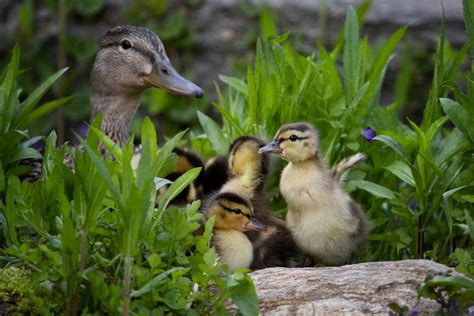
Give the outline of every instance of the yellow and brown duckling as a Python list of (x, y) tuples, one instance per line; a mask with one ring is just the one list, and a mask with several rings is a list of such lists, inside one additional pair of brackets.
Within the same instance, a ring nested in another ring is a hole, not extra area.
[(262, 231), (266, 229), (265, 225), (258, 221), (255, 216), (253, 209), (249, 200), (234, 193), (230, 192), (221, 192), (212, 197), (208, 201), (207, 206), (203, 212), (206, 219), (215, 216), (214, 231), (213, 230), (212, 244), (216, 249), (221, 261), (229, 267), (230, 271), (234, 271), (241, 268), (250, 268), (253, 260), (254, 252), (252, 244), (244, 232), (251, 231)]
[(230, 148), (229, 159), (229, 170), (230, 178), (228, 182), (222, 187), (222, 191), (232, 192), (250, 200), (255, 213), (258, 219), (268, 227), (265, 231), (250, 231), (245, 233), (252, 243), (254, 250), (254, 257), (251, 267), (252, 270), (278, 266), (283, 267), (299, 267), (310, 266), (312, 262), (311, 258), (302, 252), (296, 243), (290, 232), (286, 227), (285, 221), (269, 211), (266, 205), (266, 201), (264, 187), (269, 169), (269, 157), (258, 154), (258, 150), (265, 145), (264, 141), (258, 138), (251, 136), (242, 136), (235, 140)]
[(295, 123), (281, 126), (272, 142), (260, 149), (259, 153), (275, 153), (289, 162), (282, 172), (280, 180), (280, 190), (288, 206), (287, 225), (299, 246), (305, 251), (316, 259), (330, 265), (343, 265), (351, 262), (360, 244), (367, 240), (368, 230), (368, 220), (360, 208), (343, 189), (339, 181), (335, 178), (335, 174), (325, 166), (319, 146), (319, 137), (317, 131), (308, 123)]

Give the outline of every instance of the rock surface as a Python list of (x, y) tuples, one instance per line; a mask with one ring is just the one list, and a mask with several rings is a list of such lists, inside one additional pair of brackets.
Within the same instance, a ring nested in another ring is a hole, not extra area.
[(405, 260), (403, 261), (379, 262), (372, 262), (336, 267), (310, 268), (268, 268), (250, 273), (256, 288), (262, 315), (294, 315), (343, 314), (347, 315), (376, 314), (388, 314), (387, 306), (394, 302), (401, 306), (405, 306), (411, 309), (418, 305), (424, 314), (432, 314), (440, 307), (435, 301), (423, 298), (418, 304), (417, 289), (421, 282), (429, 275), (441, 274), (452, 269), (444, 265), (428, 260)]

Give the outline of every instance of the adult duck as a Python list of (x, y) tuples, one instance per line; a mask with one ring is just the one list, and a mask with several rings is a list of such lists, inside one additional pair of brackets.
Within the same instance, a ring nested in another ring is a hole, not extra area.
[[(112, 28), (102, 37), (99, 50), (95, 58), (90, 77), (91, 91), (90, 97), (91, 107), (91, 121), (99, 114), (103, 112), (102, 131), (115, 142), (121, 145), (127, 141), (130, 133), (129, 128), (132, 119), (139, 106), (142, 93), (147, 89), (151, 87), (161, 88), (173, 94), (199, 97), (203, 96), (203, 90), (195, 84), (184, 78), (174, 69), (166, 53), (163, 43), (155, 33), (149, 29), (142, 27), (127, 25)], [(25, 177), (31, 181), (37, 180), (42, 172), (42, 165), (40, 161), (30, 162), (34, 169)], [(72, 168), (72, 160), (68, 155), (64, 162)]]

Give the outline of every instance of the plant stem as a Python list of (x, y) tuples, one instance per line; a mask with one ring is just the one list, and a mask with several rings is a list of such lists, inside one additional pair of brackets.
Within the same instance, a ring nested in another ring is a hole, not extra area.
[(126, 255), (124, 259), (125, 260), (124, 265), (124, 270), (123, 291), (123, 299), (124, 303), (123, 310), (123, 314), (124, 316), (128, 316), (129, 314), (130, 305), (131, 297), (130, 295), (131, 281), (132, 257), (130, 255)]
[[(66, 31), (67, 9), (66, 0), (60, 0), (59, 3), (59, 23), (58, 21), (59, 27), (58, 56), (58, 67), (61, 69), (66, 67), (66, 55), (65, 51), (66, 43)], [(59, 107), (56, 111), (55, 121), (56, 127), (57, 138), (58, 144), (63, 144), (65, 139), (65, 125), (64, 118), (65, 116), (64, 107)], [(61, 84), (58, 93), (58, 97), (63, 97), (65, 85)]]

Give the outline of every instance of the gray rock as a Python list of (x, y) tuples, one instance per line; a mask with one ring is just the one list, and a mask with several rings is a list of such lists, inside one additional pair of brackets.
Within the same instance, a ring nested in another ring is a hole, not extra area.
[(387, 306), (391, 303), (396, 303), (400, 306), (405, 306), (411, 309), (418, 305), (424, 314), (431, 314), (439, 309), (438, 303), (433, 300), (422, 298), (418, 303), (417, 290), (422, 281), (428, 276), (444, 273), (451, 269), (444, 265), (428, 260), (405, 260), (401, 261), (381, 262), (372, 262), (336, 267), (308, 268), (269, 268), (253, 272), (250, 274), (255, 284), (259, 301), (261, 315), (311, 315), (328, 314), (335, 315), (388, 314)]

